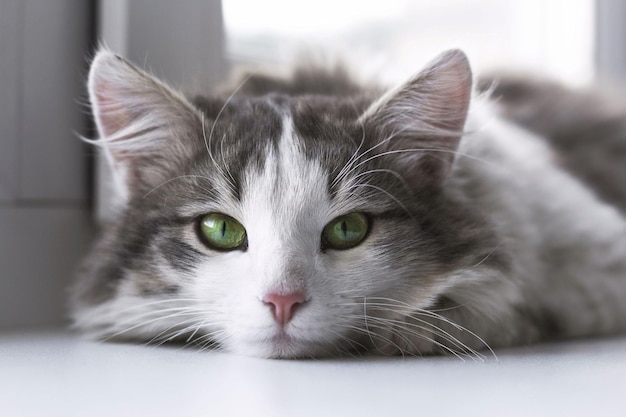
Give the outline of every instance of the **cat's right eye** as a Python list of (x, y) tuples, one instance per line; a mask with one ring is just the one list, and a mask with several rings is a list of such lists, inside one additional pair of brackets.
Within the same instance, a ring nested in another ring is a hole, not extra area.
[(243, 225), (233, 218), (227, 215), (220, 213), (211, 213), (206, 215), (200, 220), (199, 231), (200, 237), (203, 242), (211, 248), (224, 251), (243, 249), (247, 246), (247, 236), (246, 231)]

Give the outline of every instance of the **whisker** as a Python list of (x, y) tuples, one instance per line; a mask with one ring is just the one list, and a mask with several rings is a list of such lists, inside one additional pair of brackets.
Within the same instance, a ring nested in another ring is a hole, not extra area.
[[(144, 343), (146, 345), (152, 345), (156, 347), (160, 346), (173, 340), (185, 333), (196, 327), (197, 324), (201, 319), (194, 317), (193, 318), (181, 321), (174, 324), (170, 326), (166, 329), (160, 332), (149, 340)], [(185, 325), (182, 329), (179, 327), (191, 322), (191, 325)], [(155, 345), (152, 344), (158, 341)]]
[(357, 148), (346, 162), (340, 171), (331, 183), (331, 189), (334, 189), (337, 184), (343, 177), (345, 172), (349, 170), (354, 160), (359, 159), (359, 152), (364, 144), (366, 137), (366, 131), (364, 122), (359, 118), (360, 114), (356, 106), (354, 99), (351, 99), (350, 103), (360, 124), (361, 131), (362, 133), (360, 142)]
[(165, 181), (153, 188), (145, 194), (142, 198), (144, 198), (144, 199), (159, 188), (173, 181), (181, 179), (192, 178), (197, 178), (204, 179), (210, 181), (212, 180), (208, 177), (201, 175), (181, 175), (176, 177), (169, 179)]
[[(407, 317), (431, 327), (426, 327), (413, 323), (392, 319), (385, 319), (391, 322), (405, 327), (404, 330), (410, 332), (410, 331), (406, 326), (425, 331), (431, 332), (437, 336), (453, 344), (458, 348), (470, 353), (483, 362), (486, 356), (468, 346), (451, 334), (440, 327), (434, 324), (413, 316), (407, 316)], [(421, 334), (412, 332), (419, 337)]]
[(210, 149), (210, 145), (212, 138), (213, 131), (221, 114), (229, 100), (233, 97), (231, 95), (218, 114), (217, 118), (213, 123), (211, 128), (211, 132), (207, 140), (205, 116), (202, 112), (202, 132), (205, 145), (208, 155), (214, 165), (220, 174), (222, 178), (226, 179), (226, 185), (230, 188), (232, 192), (236, 192), (234, 186), (224, 172), (221, 166), (217, 162), (214, 157)]
[(207, 334), (201, 336), (193, 341), (200, 346), (199, 352), (203, 352), (209, 349), (214, 349), (217, 345), (218, 350), (221, 350), (221, 343), (215, 340), (217, 335), (223, 340), (230, 338), (226, 330), (223, 329), (205, 333)]
[(160, 316), (137, 324), (130, 327), (125, 328), (110, 335), (102, 340), (106, 341), (111, 340), (121, 335), (129, 332), (138, 328), (143, 327), (156, 322), (173, 318), (174, 317), (189, 315), (194, 315), (198, 313), (195, 311), (182, 311), (184, 312), (179, 312), (164, 316)]
[(403, 176), (398, 173), (397, 172), (390, 169), (370, 169), (372, 170), (365, 171), (358, 174), (352, 177), (351, 179), (354, 180), (363, 176), (375, 173), (387, 173), (394, 176), (395, 177), (400, 181), (407, 191), (411, 192), (411, 189)]
[[(162, 303), (147, 303), (145, 304), (140, 304), (122, 309), (116, 310), (111, 310), (106, 313), (100, 313), (99, 316), (100, 318), (113, 316), (113, 317), (117, 317), (121, 315), (126, 315), (134, 311), (139, 310), (145, 310), (143, 313), (146, 314), (151, 314), (174, 311), (178, 311), (185, 310), (185, 311), (192, 310), (203, 311), (200, 307), (191, 306), (187, 305), (183, 306), (171, 307), (156, 309), (152, 308), (147, 311), (145, 307), (153, 307)], [(132, 318), (136, 316), (131, 316)]]
[(376, 190), (386, 195), (402, 208), (411, 218), (415, 219), (415, 218), (412, 212), (397, 198), (387, 191), (377, 186), (370, 184), (364, 183), (356, 184), (351, 186), (350, 188), (371, 188)]
[(355, 163), (369, 153), (373, 151), (379, 147), (384, 145), (390, 141), (395, 137), (397, 133), (394, 133), (385, 139), (380, 141), (376, 144), (372, 146), (360, 154), (358, 152), (364, 142), (365, 138), (365, 132), (363, 123), (362, 122), (363, 135), (361, 143), (357, 149), (353, 154), (346, 165), (343, 167), (348, 168), (344, 171), (343, 169), (338, 175), (332, 183), (333, 187), (337, 185), (340, 181), (354, 171), (361, 164), (354, 166)]
[(236, 191), (236, 182), (231, 172), (228, 164), (226, 163), (224, 155), (224, 150), (223, 146), (225, 141), (226, 135), (224, 134), (221, 141), (220, 142), (220, 154), (223, 165), (226, 171), (227, 177), (228, 182), (231, 184), (231, 188)]
[(396, 154), (411, 153), (421, 153), (432, 152), (449, 153), (462, 156), (475, 161), (480, 162), (486, 165), (493, 166), (493, 163), (484, 159), (480, 158), (455, 150), (435, 148), (408, 148), (406, 149), (399, 149), (387, 151), (374, 155), (358, 163), (354, 168), (355, 169), (364, 164), (373, 160), (384, 156)]
[[(238, 92), (255, 73), (251, 73), (242, 80), (238, 87), (233, 90), (219, 111), (211, 126), (208, 138), (208, 140), (206, 134), (205, 119), (205, 115), (202, 113), (202, 122), (204, 142), (209, 156), (211, 160), (225, 180), (233, 193), (236, 193), (236, 185), (229, 171), (228, 175), (225, 174), (221, 166), (217, 163), (210, 150), (210, 144), (211, 144), (215, 128), (220, 118), (230, 102)], [(223, 152), (223, 148), (221, 148), (222, 161), (224, 159)], [(223, 140), (222, 138), (221, 147), (223, 144)], [(225, 163), (224, 166), (228, 169)]]
[[(356, 332), (361, 333), (369, 337), (373, 347), (377, 349), (379, 352), (384, 353), (379, 346), (373, 339), (373, 337), (380, 339), (385, 342), (397, 349), (398, 352), (403, 356), (404, 356), (406, 352), (403, 349), (390, 339), (378, 333), (372, 332), (371, 330), (355, 326), (353, 324), (350, 326), (343, 326), (344, 328), (349, 329)], [(380, 329), (387, 330), (379, 325), (371, 324), (371, 327)], [(359, 319), (363, 319), (363, 316), (358, 316)]]
[[(485, 340), (472, 331), (448, 318), (430, 310), (421, 309), (410, 304), (402, 301), (386, 297), (368, 297), (368, 306), (371, 308), (379, 308), (384, 311), (391, 311), (404, 316), (409, 317), (419, 322), (432, 327), (440, 332), (439, 336), (455, 344), (459, 343), (463, 348), (484, 360), (485, 356), (463, 343), (457, 338), (433, 323), (421, 319), (416, 315), (420, 315), (444, 322), (460, 332), (464, 332), (476, 339), (487, 349), (496, 361), (498, 361), (497, 355)], [(346, 306), (356, 306), (362, 304), (359, 302), (342, 304)], [(384, 302), (375, 302), (379, 300)], [(364, 298), (362, 297), (353, 297), (356, 298)], [(416, 325), (413, 323), (406, 323), (411, 324)]]
[[(465, 355), (456, 351), (450, 347), (443, 344), (423, 334), (415, 332), (408, 332), (417, 337), (428, 341), (439, 347), (452, 354), (463, 361), (466, 360), (461, 356)], [(406, 335), (400, 333), (392, 326), (385, 326), (388, 320), (380, 317), (374, 317), (370, 316), (368, 319), (375, 322), (379, 324), (375, 327), (385, 330), (391, 331), (397, 335), (406, 339)], [(410, 345), (412, 345), (414, 349), (418, 350), (413, 343), (409, 341)], [(397, 347), (396, 343), (393, 345)]]

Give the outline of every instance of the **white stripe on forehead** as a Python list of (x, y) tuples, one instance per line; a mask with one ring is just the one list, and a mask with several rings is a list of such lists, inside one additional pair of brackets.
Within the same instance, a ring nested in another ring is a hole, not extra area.
[(304, 215), (307, 219), (312, 216), (325, 218), (328, 214), (330, 199), (327, 188), (328, 180), (327, 175), (318, 160), (306, 159), (302, 143), (295, 133), (292, 120), (289, 114), (284, 114), (282, 122), (282, 134), (277, 146), (268, 145), (267, 156), (261, 173), (251, 165), (245, 174), (245, 186), (242, 202), (248, 212), (244, 214), (257, 217), (259, 210), (265, 210), (277, 221), (277, 225), (288, 225)]
[(328, 178), (319, 161), (307, 159), (300, 141), (295, 133), (292, 120), (288, 114), (283, 119), (283, 130), (277, 146), (268, 145), (267, 156), (264, 166), (260, 171), (252, 163), (245, 174), (245, 185), (241, 198), (242, 219), (247, 231), (249, 244), (249, 253), (255, 266), (254, 270), (259, 271), (264, 288), (286, 288), (285, 271), (295, 264), (303, 266), (314, 259), (319, 247), (322, 228), (331, 219), (330, 200), (327, 189)]

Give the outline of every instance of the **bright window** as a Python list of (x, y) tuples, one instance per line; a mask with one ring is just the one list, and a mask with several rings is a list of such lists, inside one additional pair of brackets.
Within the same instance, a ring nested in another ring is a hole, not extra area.
[(293, 62), (306, 53), (333, 59), (340, 58), (359, 70), (362, 75), (379, 77), (384, 80), (396, 82), (413, 74), (429, 59), (446, 49), (458, 47), (466, 51), (475, 69), (482, 70), (497, 67), (541, 72), (574, 84), (585, 84), (593, 78), (593, 0), (474, 0), (446, 0), (414, 1), (403, 0), (359, 1), (318, 0), (314, 1), (272, 0), (223, 0), (228, 56), (235, 65), (260, 64), (282, 67)]

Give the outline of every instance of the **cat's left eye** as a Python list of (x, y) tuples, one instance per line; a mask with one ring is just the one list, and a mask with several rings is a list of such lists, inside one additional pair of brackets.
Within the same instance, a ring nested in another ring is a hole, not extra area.
[(246, 231), (243, 225), (233, 218), (227, 215), (220, 213), (211, 213), (206, 215), (201, 219), (199, 229), (201, 240), (211, 248), (225, 251), (245, 248), (247, 239)]
[(355, 212), (340, 216), (328, 223), (324, 228), (322, 234), (322, 247), (337, 250), (343, 250), (352, 248), (360, 244), (366, 238), (369, 228), (368, 218), (364, 214)]

